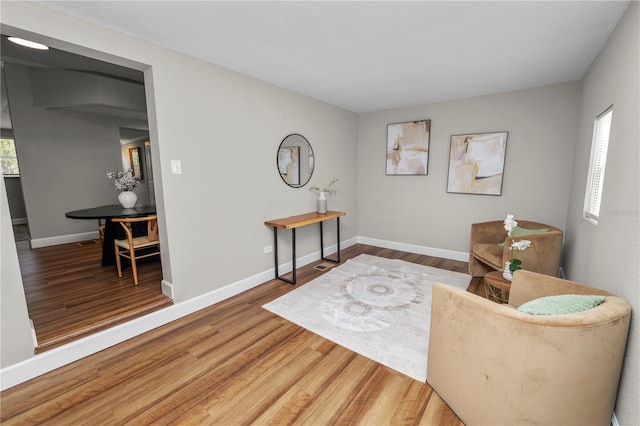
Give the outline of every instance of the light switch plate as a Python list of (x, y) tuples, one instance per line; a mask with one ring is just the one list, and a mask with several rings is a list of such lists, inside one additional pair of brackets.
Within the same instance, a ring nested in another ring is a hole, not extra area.
[(181, 161), (179, 160), (171, 160), (171, 173), (174, 174), (178, 175), (182, 174), (181, 167)]

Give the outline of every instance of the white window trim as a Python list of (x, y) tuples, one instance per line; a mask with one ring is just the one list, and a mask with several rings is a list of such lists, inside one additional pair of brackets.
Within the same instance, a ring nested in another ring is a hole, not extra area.
[(583, 217), (588, 221), (596, 225), (599, 219), (603, 189), (607, 154), (612, 122), (613, 106), (611, 106), (596, 117), (594, 124), (588, 175), (583, 212)]

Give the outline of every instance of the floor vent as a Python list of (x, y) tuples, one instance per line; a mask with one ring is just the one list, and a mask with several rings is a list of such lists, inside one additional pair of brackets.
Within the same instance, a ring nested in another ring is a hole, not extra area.
[(88, 245), (97, 244), (97, 241), (95, 240), (89, 240), (85, 241), (78, 242), (76, 243), (80, 246), (84, 246)]
[(314, 269), (321, 271), (324, 271), (333, 267), (334, 265), (335, 264), (324, 262), (314, 267)]

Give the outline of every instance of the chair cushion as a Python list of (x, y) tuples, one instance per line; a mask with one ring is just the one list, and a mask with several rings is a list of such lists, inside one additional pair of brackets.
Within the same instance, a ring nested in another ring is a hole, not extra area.
[(477, 259), (491, 266), (495, 269), (500, 270), (503, 268), (502, 262), (503, 254), (503, 247), (497, 244), (473, 244), (473, 256)]
[(548, 296), (532, 300), (518, 307), (519, 311), (532, 315), (558, 315), (567, 314), (584, 311), (596, 307), (606, 300), (606, 296), (594, 295), (587, 295), (566, 294), (562, 295)]
[(513, 228), (512, 232), (512, 236), (517, 237), (524, 235), (531, 234), (544, 233), (549, 232), (549, 229), (530, 229), (522, 228), (518, 226), (517, 226)]
[[(517, 226), (513, 228), (512, 232), (512, 236), (515, 237), (519, 237), (525, 235), (544, 233), (550, 232), (548, 231), (550, 230), (546, 228), (542, 229), (528, 229)], [(499, 244), (502, 247), (504, 247), (505, 243), (504, 242)]]

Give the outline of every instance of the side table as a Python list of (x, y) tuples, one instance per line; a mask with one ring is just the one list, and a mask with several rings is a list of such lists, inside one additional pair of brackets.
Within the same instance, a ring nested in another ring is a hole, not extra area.
[(508, 303), (511, 282), (503, 278), (502, 272), (496, 271), (487, 273), (484, 277), (485, 289), (487, 299), (499, 303)]
[[(296, 229), (302, 227), (317, 223), (319, 223), (320, 229), (320, 255), (322, 259), (335, 263), (340, 263), (340, 217), (346, 215), (346, 212), (334, 211), (329, 211), (323, 214), (314, 212), (283, 218), (263, 222), (268, 226), (272, 226), (274, 234), (274, 253), (275, 277), (281, 280), (294, 285), (296, 284)], [(277, 228), (287, 229), (291, 229), (292, 233), (292, 278), (291, 280), (279, 275), (278, 268), (278, 245)], [(337, 222), (336, 228), (337, 236), (337, 260), (331, 259), (324, 256), (323, 227), (323, 222), (335, 218)]]

